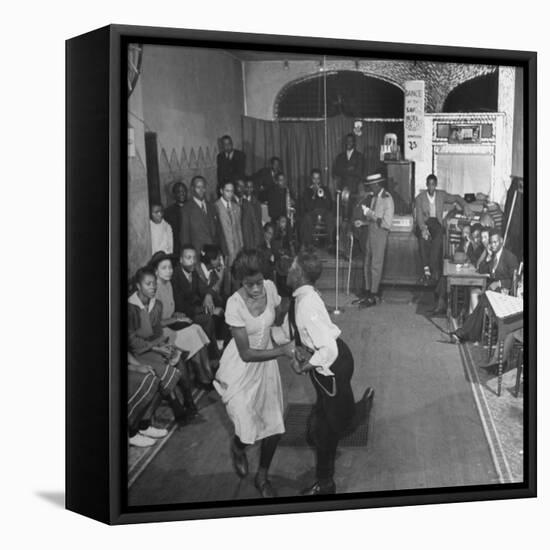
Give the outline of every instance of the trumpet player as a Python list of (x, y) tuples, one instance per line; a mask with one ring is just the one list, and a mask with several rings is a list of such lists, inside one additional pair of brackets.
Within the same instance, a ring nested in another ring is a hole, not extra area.
[(304, 211), (303, 219), (300, 230), (301, 241), (302, 245), (309, 245), (313, 244), (313, 240), (314, 230), (317, 225), (323, 225), (326, 229), (329, 246), (333, 244), (335, 227), (335, 219), (332, 211), (333, 205), (332, 196), (328, 188), (322, 184), (321, 175), (321, 170), (314, 168), (310, 174), (311, 182), (309, 188), (304, 192), (302, 204)]

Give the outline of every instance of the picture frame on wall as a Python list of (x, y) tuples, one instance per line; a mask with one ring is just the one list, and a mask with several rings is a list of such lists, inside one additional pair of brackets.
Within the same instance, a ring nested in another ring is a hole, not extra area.
[(537, 56), (533, 52), (131, 26), (110, 25), (66, 41), (66, 219), (67, 223), (66, 508), (105, 523), (117, 524), (534, 497), (536, 493), (536, 192)]

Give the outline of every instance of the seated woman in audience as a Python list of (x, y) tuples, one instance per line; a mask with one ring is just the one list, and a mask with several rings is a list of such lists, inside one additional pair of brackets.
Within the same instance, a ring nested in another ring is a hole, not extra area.
[(203, 245), (200, 255), (200, 263), (197, 272), (199, 277), (210, 290), (216, 307), (225, 308), (226, 297), (223, 291), (223, 282), (225, 267), (223, 263), (223, 255), (220, 247), (212, 244)]
[(157, 252), (152, 258), (149, 265), (155, 271), (157, 286), (156, 297), (162, 305), (161, 325), (163, 329), (163, 334), (167, 337), (170, 344), (187, 353), (187, 361), (192, 368), (197, 382), (207, 389), (212, 389), (213, 371), (209, 358), (207, 347), (210, 341), (203, 329), (183, 313), (175, 311), (174, 293), (171, 281), (174, 271), (172, 262), (173, 257), (162, 252)]
[(153, 427), (150, 420), (162, 399), (160, 391), (160, 382), (152, 367), (148, 365), (141, 364), (132, 354), (128, 353), (128, 423), (129, 445), (139, 447), (149, 447), (155, 444), (156, 440), (165, 437), (168, 433), (167, 429)]
[(152, 255), (159, 251), (163, 251), (171, 254), (173, 251), (173, 234), (171, 226), (164, 220), (164, 210), (162, 205), (158, 204), (152, 204), (150, 208), (150, 226), (152, 249)]
[[(478, 248), (474, 257), (475, 263), (472, 262), (475, 267), (479, 271), (481, 265), (485, 264), (485, 259), (489, 251), (489, 237), (491, 229), (492, 228), (483, 226), (480, 224), (476, 224), (476, 230), (479, 226), (479, 243)], [(470, 289), (470, 300), (469, 313), (473, 312), (477, 305), (481, 294), (481, 289), (475, 287)]]
[[(182, 359), (182, 353), (169, 343), (162, 326), (163, 310), (161, 301), (156, 299), (157, 283), (154, 271), (149, 267), (145, 267), (138, 270), (134, 279), (135, 292), (128, 298), (128, 350), (138, 361), (151, 367), (160, 381), (161, 392), (168, 400), (173, 410), (177, 422), (183, 422), (196, 416), (198, 412), (193, 400), (191, 388), (191, 379), (187, 368)], [(176, 389), (180, 390), (183, 395), (185, 409), (182, 409)]]

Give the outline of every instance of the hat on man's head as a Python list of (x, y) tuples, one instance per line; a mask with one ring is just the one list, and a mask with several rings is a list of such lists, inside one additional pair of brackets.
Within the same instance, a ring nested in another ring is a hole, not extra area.
[(387, 180), (379, 173), (375, 174), (372, 174), (365, 178), (364, 183), (366, 185), (372, 185), (377, 183), (381, 185), (382, 184)]
[(148, 264), (150, 268), (156, 269), (160, 262), (161, 262), (168, 259), (169, 260), (174, 261), (177, 259), (175, 255), (166, 253), (167, 252), (161, 251), (157, 251), (152, 257)]

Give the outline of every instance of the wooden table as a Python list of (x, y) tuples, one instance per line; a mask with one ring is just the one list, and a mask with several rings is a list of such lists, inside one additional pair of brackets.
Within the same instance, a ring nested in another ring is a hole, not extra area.
[(446, 278), (447, 288), (447, 319), (450, 331), (454, 330), (451, 324), (451, 290), (453, 286), (472, 287), (479, 287), (483, 293), (485, 289), (487, 280), (489, 276), (488, 274), (482, 274), (478, 273), (473, 265), (469, 264), (453, 264), (449, 259), (444, 259), (443, 268), (443, 274)]
[(523, 299), (507, 295), (492, 291), (487, 291), (486, 296), (494, 318), (497, 325), (498, 375), (497, 395), (501, 396), (503, 369), (503, 357), (504, 343), (506, 336), (515, 331), (523, 328)]

